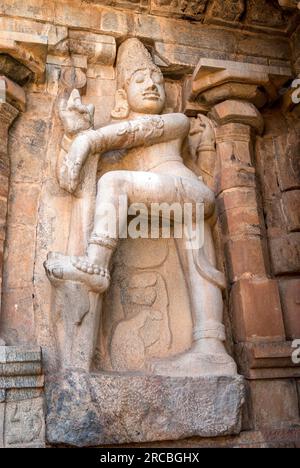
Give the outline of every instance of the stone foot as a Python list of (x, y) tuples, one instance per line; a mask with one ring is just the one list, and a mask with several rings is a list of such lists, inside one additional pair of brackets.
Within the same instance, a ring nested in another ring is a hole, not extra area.
[(48, 254), (47, 259), (44, 264), (44, 266), (47, 275), (50, 281), (57, 284), (58, 281), (71, 281), (83, 283), (92, 291), (102, 294), (107, 290), (110, 284), (110, 276), (107, 270), (102, 268), (101, 267), (90, 263), (89, 259), (85, 257), (74, 257), (66, 256), (60, 253), (53, 252)]
[(220, 353), (208, 354), (201, 352), (192, 351), (167, 359), (156, 359), (149, 362), (147, 367), (149, 372), (152, 374), (165, 376), (180, 377), (191, 377), (214, 376), (230, 376), (237, 375), (237, 368), (233, 359), (225, 353)]

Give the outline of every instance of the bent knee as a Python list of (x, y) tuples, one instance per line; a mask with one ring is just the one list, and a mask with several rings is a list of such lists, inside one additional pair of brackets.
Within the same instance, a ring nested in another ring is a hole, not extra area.
[(120, 189), (124, 187), (124, 185), (128, 183), (130, 179), (129, 175), (129, 171), (111, 171), (106, 173), (99, 179), (98, 184), (98, 190), (103, 189), (107, 190), (111, 189), (112, 190)]

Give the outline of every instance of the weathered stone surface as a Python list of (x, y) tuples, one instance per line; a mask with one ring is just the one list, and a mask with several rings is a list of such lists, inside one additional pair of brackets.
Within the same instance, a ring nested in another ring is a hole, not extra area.
[(115, 374), (84, 374), (70, 372), (62, 376), (52, 376), (47, 385), (47, 440), (51, 443), (78, 446), (96, 446), (102, 444), (138, 442), (161, 440), (180, 439), (197, 435), (212, 437), (228, 434), (234, 434), (240, 432), (241, 410), (244, 399), (244, 386), (242, 377), (196, 378), (173, 378), (145, 376), (131, 374), (122, 376)]
[(284, 12), (266, 0), (261, 0), (260, 5), (254, 0), (248, 0), (247, 5), (247, 18), (250, 23), (279, 27), (284, 25), (285, 20), (284, 16)]
[[(242, 117), (247, 118), (253, 121), (258, 114), (257, 110), (253, 110), (249, 104), (248, 95), (251, 99), (252, 92), (248, 85), (261, 86), (272, 101), (277, 97), (276, 89), (283, 85), (292, 74), (290, 67), (272, 65), (274, 66), (227, 60), (214, 59), (210, 56), (207, 58), (201, 58), (198, 63), (192, 77), (192, 97), (195, 98), (205, 92), (219, 86), (230, 83), (234, 92), (232, 96), (228, 96), (228, 102), (220, 103), (220, 116), (218, 110), (214, 110), (216, 117), (220, 118), (224, 117), (224, 113), (232, 115), (238, 114)], [(243, 102), (239, 101), (232, 101), (233, 98), (238, 97), (239, 94), (244, 96)], [(242, 122), (241, 118), (238, 122)]]
[(44, 398), (34, 398), (36, 399), (11, 402), (6, 403), (5, 415), (4, 436), (5, 448), (43, 448), (45, 445), (45, 430), (44, 407)]
[[(30, 375), (28, 376), (24, 376), (20, 375), (14, 376), (8, 375), (10, 376), (0, 376), (0, 388), (28, 388), (43, 387), (44, 385), (44, 378), (42, 375), (34, 376)], [(36, 369), (34, 369), (34, 372), (36, 372)]]
[(5, 76), (13, 80), (17, 83), (21, 85), (25, 84), (26, 82), (30, 80), (32, 74), (30, 70), (26, 67), (13, 58), (6, 54), (0, 54), (0, 74)]
[(228, 100), (216, 105), (213, 109), (212, 115), (219, 125), (224, 125), (230, 123), (236, 123), (248, 125), (256, 130), (259, 134), (263, 132), (264, 123), (262, 117), (259, 112), (254, 105), (250, 103), (233, 100)]
[(37, 347), (31, 349), (27, 347), (13, 346), (5, 347), (7, 346), (0, 346), (0, 363), (3, 364), (17, 363), (26, 362), (40, 362), (42, 357), (41, 354), (41, 349)]
[(300, 232), (296, 232), (279, 238), (274, 238), (270, 239), (271, 255), (273, 270), (275, 274), (295, 273), (299, 273), (300, 269)]
[(275, 142), (275, 159), (280, 189), (283, 191), (300, 188), (300, 166), (299, 157), (298, 157), (300, 148), (299, 133), (296, 129), (292, 129), (288, 134), (284, 134), (277, 138)]
[(233, 324), (235, 337), (236, 341), (284, 341), (285, 337), (285, 332), (283, 323), (279, 293), (276, 281), (265, 279), (243, 279), (236, 283), (233, 287), (231, 294), (232, 311), (234, 319)]
[(286, 221), (287, 227), (289, 232), (300, 231), (300, 208), (299, 210), (300, 202), (300, 190), (294, 190), (283, 193), (282, 197), (283, 211)]
[(8, 54), (28, 68), (36, 77), (36, 81), (42, 81), (44, 74), (46, 62), (46, 58), (48, 43), (48, 39), (47, 37), (35, 34), (30, 34), (21, 32), (9, 31), (3, 30), (5, 31), (0, 31), (0, 52)]
[(300, 183), (299, 148), (299, 128), (296, 121), (285, 122), (277, 112), (276, 114), (267, 116), (268, 125), (266, 135), (257, 143), (257, 167), (260, 179), (263, 197), (266, 225), (274, 274), (296, 273), (300, 270), (299, 244), (299, 189)]
[[(188, 280), (195, 274), (186, 274), (187, 265), (194, 265), (192, 257), (181, 257), (174, 241), (130, 240), (123, 242), (113, 260), (112, 288), (105, 298), (99, 324), (99, 305), (92, 294), (84, 299), (76, 287), (57, 301), (42, 265), (49, 251), (80, 255), (85, 251), (91, 228), (97, 178), (105, 176), (107, 172), (128, 171), (134, 159), (144, 171), (144, 152), (134, 148), (126, 160), (119, 152), (102, 157), (96, 174), (97, 160), (83, 170), (79, 190), (73, 197), (57, 184), (57, 168), (72, 143), (64, 138), (60, 157), (63, 128), (59, 119), (56, 104), (68, 96), (75, 86), (80, 92), (76, 107), (84, 112), (95, 106), (94, 127), (104, 129), (111, 123), (112, 110), (118, 116), (127, 112), (126, 99), (116, 92), (120, 82), (115, 60), (118, 47), (131, 36), (141, 40), (166, 78), (166, 102), (161, 118), (181, 111), (192, 118), (193, 146), (190, 156), (187, 149), (183, 152), (185, 165), (218, 195), (218, 213), (208, 225), (214, 224), (214, 243), (211, 238), (205, 247), (211, 264), (228, 273), (228, 286), (223, 298), (229, 297), (230, 283), (238, 282), (232, 289), (233, 310), (225, 313), (227, 350), (244, 350), (239, 355), (241, 372), (248, 380), (274, 380), (274, 402), (267, 401), (267, 393), (272, 394), (272, 386), (256, 388), (248, 398), (249, 407), (253, 406), (253, 425), (264, 429), (260, 432), (218, 438), (220, 445), (296, 445), (297, 430), (281, 433), (279, 427), (299, 424), (291, 416), (297, 409), (294, 385), (282, 385), (283, 379), (299, 378), (299, 366), (290, 362), (291, 340), (299, 337), (298, 297), (300, 264), (299, 175), (299, 106), (281, 104), (281, 96), (299, 71), (300, 31), (295, 0), (198, 0), (50, 0), (1, 0), (0, 5), (0, 74), (5, 76), (0, 86), (0, 270), (4, 264), (0, 334), (7, 344), (29, 343), (28, 351), (0, 348), (0, 446), (43, 446), (43, 380), (40, 351), (30, 350), (33, 342), (43, 346), (43, 365), (50, 376), (53, 394), (62, 395), (63, 406), (53, 399), (51, 408), (57, 408), (58, 429), (69, 445), (84, 444), (80, 437), (87, 434), (88, 443), (152, 440), (158, 432), (161, 437), (174, 437), (172, 444), (201, 446), (218, 444), (212, 440), (174, 441), (178, 437), (195, 434), (196, 416), (204, 414), (198, 433), (210, 436), (211, 422), (207, 422), (213, 398), (235, 385), (222, 377), (209, 384), (207, 406), (199, 372), (224, 372), (224, 366), (201, 358), (201, 353), (184, 354), (207, 336), (224, 355), (221, 293), (197, 277), (193, 284), (193, 307), (190, 301)], [(61, 365), (62, 357), (67, 368), (76, 363), (100, 372), (130, 372), (127, 376), (100, 374), (82, 377), (69, 373), (62, 390), (54, 373)], [(226, 412), (238, 400), (216, 406), (217, 415), (234, 424)], [(173, 377), (137, 376), (132, 373), (152, 370), (154, 358), (158, 375), (164, 373)], [(23, 112), (11, 131), (8, 151), (8, 127), (17, 114), (12, 104)], [(160, 158), (171, 154), (169, 143), (158, 151)], [(187, 372), (195, 373), (195, 380), (174, 378)], [(123, 186), (123, 182), (109, 177), (114, 188)], [(79, 395), (86, 403), (82, 409), (75, 406)], [(92, 302), (94, 317), (84, 315)], [(126, 416), (130, 419), (128, 426), (118, 429)], [(275, 279), (277, 274), (280, 288), (281, 309)], [(182, 419), (196, 407), (196, 411), (187, 422)], [(214, 271), (214, 277), (224, 281), (222, 273)], [(141, 399), (136, 415), (133, 410), (140, 395)], [(183, 400), (188, 393), (194, 395), (188, 403)], [(112, 403), (108, 410), (102, 401), (106, 399)], [(203, 316), (216, 320), (203, 324)], [(82, 423), (83, 434), (74, 433)], [(56, 437), (55, 428), (52, 421), (49, 428)], [(25, 88), (15, 88), (7, 79)], [(84, 177), (93, 172), (87, 183)]]
[(0, 445), (6, 448), (13, 447), (44, 447), (45, 443), (45, 432), (44, 401), (43, 394), (44, 378), (42, 374), (41, 349), (37, 347), (28, 348), (26, 347), (16, 347), (0, 346)]
[(1, 85), (1, 101), (3, 99), (11, 104), (18, 110), (25, 111), (26, 105), (26, 98), (24, 90), (18, 85), (13, 82), (5, 76), (0, 76)]
[(224, 234), (229, 236), (252, 236), (250, 235), (259, 236), (261, 233), (260, 221), (257, 209), (255, 206), (248, 209), (244, 206), (229, 210), (221, 216), (221, 222), (223, 226), (224, 230)]
[[(6, 78), (0, 76), (0, 180), (3, 184), (1, 191), (0, 210), (0, 313), (1, 311), (2, 279), (4, 258), (4, 242), (6, 238), (7, 222), (8, 189), (8, 184), (10, 173), (10, 161), (8, 153), (8, 132), (11, 125), (16, 118), (19, 112), (10, 102), (16, 102), (20, 103), (20, 95), (23, 105), (25, 102), (23, 89)], [(4, 345), (4, 342), (0, 337), (0, 345)]]
[(288, 339), (296, 339), (300, 338), (300, 279), (282, 279), (279, 283), (280, 290), (281, 296), (281, 300), (283, 308), (283, 312), (286, 334)]
[(192, 1), (180, 0), (176, 1), (172, 0), (151, 0), (151, 10), (153, 13), (164, 14), (168, 14), (172, 13), (180, 17), (191, 17), (194, 19), (200, 19), (205, 11), (206, 7), (208, 3), (208, 0), (190, 0)]
[(235, 22), (238, 21), (245, 10), (245, 0), (227, 1), (229, 0), (212, 0), (211, 5), (208, 16), (214, 19), (216, 18), (220, 20), (231, 21)]
[(251, 238), (247, 239), (228, 240), (225, 245), (225, 255), (227, 262), (227, 268), (229, 277), (231, 282), (235, 282), (244, 276), (245, 277), (255, 275), (262, 277), (266, 276), (266, 270), (263, 245), (260, 238)]
[(288, 372), (291, 372), (290, 377), (300, 375), (300, 363), (292, 363), (292, 355), (295, 349), (292, 345), (291, 341), (260, 341), (253, 342), (248, 342), (240, 343), (235, 346), (236, 353), (239, 364), (239, 370), (246, 378), (251, 380), (262, 379), (271, 379), (289, 377)]
[(36, 363), (34, 363), (28, 362), (30, 363), (26, 363), (20, 364), (21, 363), (5, 364), (0, 364), (0, 375), (1, 377), (6, 376), (20, 376), (40, 374), (42, 373), (42, 367), (40, 362)]
[(256, 381), (250, 383), (253, 406), (253, 420), (255, 429), (262, 429), (266, 427), (283, 427), (288, 424), (299, 424), (299, 413), (297, 393), (296, 380), (276, 380)]
[[(173, 21), (172, 16), (178, 17), (178, 0), (165, 0), (160, 9), (160, 13), (169, 18), (158, 17), (152, 14), (144, 15), (141, 23), (139, 14), (135, 14), (131, 11), (126, 11), (124, 7), (119, 9), (106, 8), (100, 0), (98, 5), (88, 4), (89, 11), (89, 15), (83, 15), (80, 1), (65, 2), (61, 4), (60, 0), (56, 0), (51, 3), (44, 1), (42, 5), (39, 0), (31, 0), (30, 5), (24, 5), (21, 0), (15, 0), (13, 5), (7, 0), (2, 2), (1, 6), (3, 13), (9, 16), (23, 17), (25, 21), (34, 20), (41, 22), (47, 22), (51, 17), (50, 30), (53, 35), (57, 25), (61, 28), (66, 25), (75, 28), (91, 29), (104, 34), (111, 33), (115, 36), (125, 36), (133, 32), (132, 28), (132, 22), (137, 23), (137, 27), (143, 30), (151, 30), (150, 24), (153, 27), (149, 37), (157, 37), (159, 29), (161, 35), (165, 33), (164, 27), (160, 29), (159, 24), (164, 20)], [(284, 38), (278, 37), (278, 49), (274, 50), (271, 46), (273, 42), (273, 38), (257, 37), (257, 44), (262, 58), (266, 50), (274, 57), (278, 56), (281, 52), (281, 46), (283, 43), (283, 49), (288, 50), (288, 41)], [(198, 8), (205, 4), (205, 0), (190, 1), (180, 0), (181, 11), (179, 16), (184, 16), (184, 10), (190, 12), (188, 17), (196, 18), (193, 14), (193, 9), (196, 14), (200, 13)], [(243, 20), (240, 25), (242, 30), (240, 38), (246, 39), (249, 34), (243, 34), (243, 29), (261, 29), (261, 25), (252, 24), (248, 26)], [(238, 42), (252, 55), (258, 56), (255, 50), (242, 40)], [(47, 28), (43, 28), (43, 23), (33, 28), (27, 30), (31, 32), (34, 28), (37, 32), (47, 34)], [(186, 31), (199, 29), (190, 24), (184, 26), (183, 23), (179, 29), (184, 28)], [(280, 30), (288, 30), (290, 24), (287, 18), (283, 26), (279, 26)], [(175, 42), (180, 42), (177, 38), (177, 32), (173, 29), (173, 34)], [(138, 3), (133, 3), (128, 1), (127, 5), (133, 5), (136, 7)], [(219, 24), (219, 20), (217, 17), (214, 23)], [(277, 27), (270, 27), (276, 32)], [(101, 3), (105, 7), (101, 8)], [(234, 26), (236, 31), (236, 22)]]
[(246, 100), (255, 105), (258, 109), (264, 106), (268, 100), (265, 92), (256, 85), (252, 84), (228, 83), (223, 84), (215, 87), (207, 91), (202, 93), (200, 97), (200, 101), (210, 106), (230, 99)]

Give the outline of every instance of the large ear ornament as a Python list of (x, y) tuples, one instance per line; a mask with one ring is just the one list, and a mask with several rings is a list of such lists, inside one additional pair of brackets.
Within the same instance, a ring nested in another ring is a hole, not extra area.
[(88, 110), (90, 115), (92, 125), (93, 124), (94, 124), (95, 107), (93, 104), (92, 104), (88, 104), (87, 107)]
[(127, 94), (125, 90), (123, 89), (119, 89), (116, 91), (115, 100), (115, 106), (111, 113), (111, 116), (115, 119), (121, 120), (126, 119), (129, 115), (129, 107), (127, 99)]

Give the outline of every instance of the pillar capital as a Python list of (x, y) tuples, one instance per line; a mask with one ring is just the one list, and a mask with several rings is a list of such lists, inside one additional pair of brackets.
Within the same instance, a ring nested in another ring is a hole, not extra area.
[(7, 31), (0, 31), (0, 54), (6, 54), (29, 69), (34, 77), (35, 81), (39, 82), (43, 81), (46, 64), (46, 59), (48, 47), (48, 40), (47, 36), (35, 34), (30, 34), (5, 30)]
[(0, 119), (1, 125), (3, 125), (6, 132), (10, 126), (18, 115), (19, 113), (17, 109), (7, 102), (6, 101), (2, 102), (0, 98)]
[(25, 91), (21, 87), (5, 76), (0, 76), (0, 103), (2, 106), (1, 119), (4, 119), (6, 114), (3, 113), (4, 107), (8, 112), (9, 106), (14, 108), (14, 111), (10, 109), (10, 113), (18, 115), (19, 111), (25, 111), (26, 105), (26, 98)]
[(286, 66), (275, 66), (215, 59), (201, 58), (196, 67), (193, 76), (186, 84), (186, 96), (189, 103), (196, 102), (209, 108), (221, 102), (231, 100), (236, 100), (248, 102), (259, 108), (263, 107), (267, 102), (271, 102), (277, 98), (279, 89), (292, 77), (292, 71), (290, 67)]
[(255, 106), (251, 103), (243, 101), (233, 100), (227, 100), (214, 106), (211, 112), (211, 117), (215, 120), (218, 125), (222, 126), (231, 123), (242, 124), (250, 127), (254, 129), (258, 134), (262, 134), (264, 127), (264, 122), (262, 116)]

